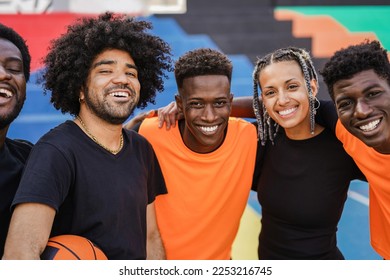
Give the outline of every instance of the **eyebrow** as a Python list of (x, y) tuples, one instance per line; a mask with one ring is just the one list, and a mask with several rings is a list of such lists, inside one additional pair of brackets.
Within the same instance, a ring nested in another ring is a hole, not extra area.
[(295, 80), (298, 80), (298, 78), (294, 77), (292, 78), (291, 78), (285, 81), (285, 83), (288, 83)]
[(21, 57), (16, 57), (12, 56), (11, 57), (7, 57), (6, 60), (7, 61), (14, 62), (14, 61), (18, 62), (23, 63), (23, 59), (19, 58)]
[[(93, 68), (95, 68), (101, 65), (110, 65), (117, 64), (117, 61), (113, 60), (103, 60), (96, 62), (93, 66)], [(131, 69), (134, 69), (138, 71), (138, 69), (135, 64), (126, 63), (126, 66)]]
[[(379, 83), (375, 81), (376, 82), (371, 83), (365, 87), (360, 91), (364, 94), (365, 94), (371, 90), (378, 87), (382, 88), (382, 85)], [(341, 94), (335, 95), (335, 101), (338, 102), (339, 100), (343, 100), (349, 98), (348, 93), (342, 92)], [(341, 97), (339, 96), (342, 95)]]
[[(288, 79), (283, 82), (285, 84), (289, 84), (287, 83), (291, 82), (295, 80), (299, 80), (298, 79), (294, 77), (289, 79)], [(266, 86), (268, 85), (265, 86), (261, 88), (269, 88), (267, 89), (271, 88), (275, 88), (273, 87), (275, 86), (271, 85)]]
[(375, 81), (376, 82), (374, 82), (370, 84), (366, 87), (363, 89), (363, 91), (364, 93), (369, 91), (373, 89), (373, 88), (380, 87), (382, 88), (382, 85), (379, 83)]

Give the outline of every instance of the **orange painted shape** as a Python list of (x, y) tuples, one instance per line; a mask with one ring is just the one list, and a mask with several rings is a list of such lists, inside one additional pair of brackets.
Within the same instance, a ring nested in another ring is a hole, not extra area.
[(372, 32), (350, 32), (342, 25), (330, 16), (325, 15), (321, 16), (307, 16), (293, 11), (277, 10), (274, 14), (275, 19), (283, 21), (288, 20), (292, 20), (292, 32), (295, 37), (312, 37), (312, 55), (316, 57), (321, 57), (325, 58), (333, 55), (335, 51), (350, 45), (358, 44), (367, 39), (370, 40), (378, 40), (377, 36)]

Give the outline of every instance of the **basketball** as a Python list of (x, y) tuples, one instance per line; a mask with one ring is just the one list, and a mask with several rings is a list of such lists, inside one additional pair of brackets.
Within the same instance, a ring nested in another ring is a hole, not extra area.
[(48, 241), (47, 245), (44, 251), (41, 256), (41, 260), (107, 260), (107, 258), (101, 249), (85, 237), (74, 235), (58, 235), (60, 236), (51, 237)]

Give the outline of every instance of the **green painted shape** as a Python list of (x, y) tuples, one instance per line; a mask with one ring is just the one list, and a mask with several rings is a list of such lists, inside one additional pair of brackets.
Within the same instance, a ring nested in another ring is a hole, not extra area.
[(297, 12), (308, 16), (327, 15), (332, 17), (351, 32), (374, 32), (378, 38), (386, 49), (390, 49), (390, 5), (388, 6), (279, 6), (274, 10), (287, 10)]

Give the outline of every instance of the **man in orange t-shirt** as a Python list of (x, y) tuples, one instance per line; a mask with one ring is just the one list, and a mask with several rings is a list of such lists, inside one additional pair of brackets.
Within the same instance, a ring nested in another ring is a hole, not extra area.
[(179, 93), (176, 97), (177, 110), (184, 118), (178, 121), (168, 130), (159, 128), (158, 118), (146, 118), (139, 127), (139, 133), (148, 139), (155, 151), (162, 170), (169, 194), (158, 197), (155, 202), (157, 221), (168, 259), (230, 259), (232, 246), (239, 227), (240, 220), (246, 206), (251, 186), (257, 147), (256, 127), (245, 120), (230, 117), (232, 98), (230, 87), (232, 72), (232, 64), (226, 56), (218, 51), (204, 48), (191, 51), (179, 58), (175, 65), (175, 76)]
[(370, 223), (371, 245), (384, 259), (390, 259), (390, 121), (390, 67), (387, 50), (383, 49), (378, 41), (366, 42), (346, 48), (336, 52), (332, 58), (326, 63), (324, 68), (321, 72), (328, 87), (329, 93), (335, 104), (339, 120), (336, 126), (336, 135), (343, 143), (345, 149), (355, 161), (368, 180), (369, 185), (370, 213)]

